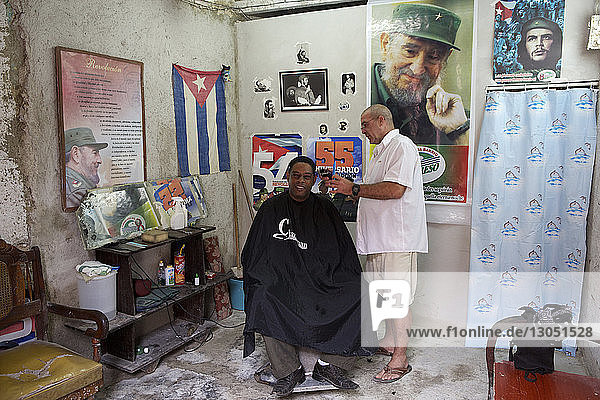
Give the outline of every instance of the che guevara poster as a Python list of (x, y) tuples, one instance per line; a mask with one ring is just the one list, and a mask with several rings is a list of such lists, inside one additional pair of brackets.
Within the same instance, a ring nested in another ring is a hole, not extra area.
[(494, 80), (498, 83), (509, 83), (550, 81), (561, 76), (562, 54), (562, 48), (565, 4), (564, 0), (518, 0), (516, 1), (497, 1), (494, 6), (495, 12), (494, 21), (493, 66)]

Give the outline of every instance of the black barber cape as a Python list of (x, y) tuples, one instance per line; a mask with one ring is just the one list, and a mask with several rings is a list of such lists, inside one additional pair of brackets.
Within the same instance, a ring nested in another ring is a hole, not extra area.
[(242, 263), (244, 267), (244, 288), (246, 303), (246, 313), (244, 358), (255, 350), (255, 333), (260, 333), (292, 345), (312, 348), (325, 353), (348, 356), (353, 355), (366, 355), (360, 347), (361, 321), (361, 268), (352, 239), (338, 212), (329, 199), (311, 193), (308, 199), (303, 202), (296, 202), (287, 192), (267, 200), (260, 208), (253, 223), (242, 252)]

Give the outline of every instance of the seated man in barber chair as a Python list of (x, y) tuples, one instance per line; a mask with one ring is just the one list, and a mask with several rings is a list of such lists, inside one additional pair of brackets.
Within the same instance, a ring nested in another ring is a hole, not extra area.
[(298, 356), (298, 348), (304, 347), (316, 350), (321, 353), (311, 376), (316, 380), (327, 382), (340, 389), (356, 390), (359, 386), (344, 375), (344, 370), (351, 366), (355, 356), (368, 354), (361, 346), (361, 268), (353, 242), (338, 212), (328, 199), (310, 192), (315, 182), (315, 164), (310, 158), (299, 156), (290, 162), (288, 172), (289, 191), (266, 201), (261, 207), (253, 223), (243, 250), (245, 306), (246, 315), (244, 356), (250, 355), (255, 349), (255, 333), (262, 334), (273, 374), (276, 379), (273, 390), (280, 398), (293, 392), (295, 386), (305, 381), (305, 372)]

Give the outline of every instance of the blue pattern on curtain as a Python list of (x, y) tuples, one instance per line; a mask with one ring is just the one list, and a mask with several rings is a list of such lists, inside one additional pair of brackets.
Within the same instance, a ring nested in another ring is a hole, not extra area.
[[(493, 92), (488, 94), (475, 164), (472, 215), (468, 323), (469, 328), (480, 326), (489, 327), (498, 320), (508, 316), (520, 315), (519, 307), (528, 305), (538, 309), (548, 303), (567, 304), (578, 321), (586, 251), (586, 219), (589, 206), (590, 190), (596, 144), (596, 91), (585, 89), (565, 90), (533, 90), (518, 92)], [(467, 346), (485, 346), (485, 338), (467, 339)], [(574, 346), (574, 342), (563, 342), (565, 349)]]

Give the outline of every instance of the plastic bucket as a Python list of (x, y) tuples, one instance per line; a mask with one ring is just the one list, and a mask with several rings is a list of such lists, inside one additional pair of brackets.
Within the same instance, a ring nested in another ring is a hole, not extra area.
[(229, 283), (229, 287), (231, 303), (232, 309), (244, 311), (244, 297), (243, 284), (243, 280), (236, 279), (231, 277), (228, 281)]
[(77, 274), (78, 282), (79, 307), (85, 309), (91, 309), (98, 310), (104, 313), (109, 320), (115, 318), (116, 314), (116, 279), (117, 271), (113, 271), (107, 275), (94, 277), (86, 282), (81, 274)]

